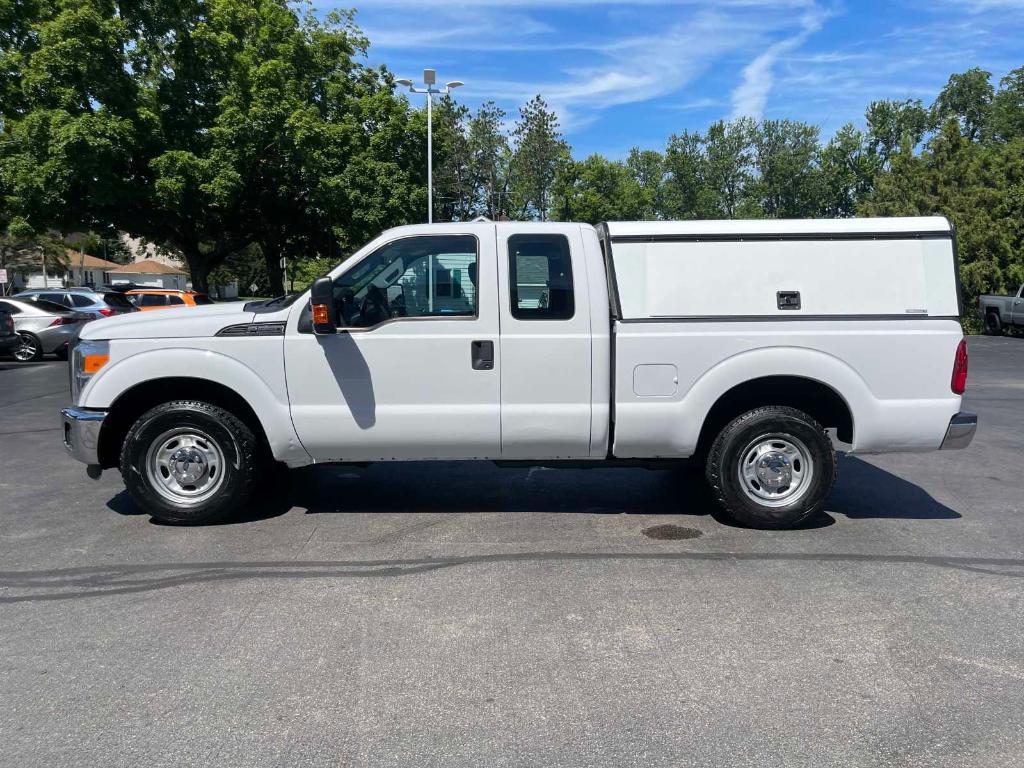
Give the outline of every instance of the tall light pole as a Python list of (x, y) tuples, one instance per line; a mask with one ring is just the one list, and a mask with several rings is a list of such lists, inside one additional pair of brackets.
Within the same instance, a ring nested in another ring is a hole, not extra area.
[(427, 117), (428, 121), (427, 142), (428, 197), (428, 223), (432, 223), (432, 95), (437, 94), (448, 94), (452, 89), (465, 85), (460, 81), (449, 81), (442, 87), (435, 87), (436, 81), (436, 73), (434, 69), (424, 69), (423, 76), (424, 89), (415, 87), (412, 80), (403, 78), (395, 81), (398, 85), (406, 86), (413, 93), (427, 94)]

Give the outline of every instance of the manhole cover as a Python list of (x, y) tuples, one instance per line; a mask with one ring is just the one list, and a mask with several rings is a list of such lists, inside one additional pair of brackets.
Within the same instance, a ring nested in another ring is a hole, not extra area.
[(643, 534), (651, 539), (666, 540), (677, 540), (699, 538), (703, 533), (696, 529), (681, 526), (672, 524), (664, 524), (655, 526), (643, 530)]

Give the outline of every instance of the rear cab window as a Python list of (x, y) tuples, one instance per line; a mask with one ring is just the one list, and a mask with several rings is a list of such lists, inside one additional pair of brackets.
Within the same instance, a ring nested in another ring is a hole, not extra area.
[(569, 320), (575, 315), (573, 278), (568, 237), (561, 234), (518, 234), (508, 237), (509, 271), (509, 283), (512, 317), (521, 320)]

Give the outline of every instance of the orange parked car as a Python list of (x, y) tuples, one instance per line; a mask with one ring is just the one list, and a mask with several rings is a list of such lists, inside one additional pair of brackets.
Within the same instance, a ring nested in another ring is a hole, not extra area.
[(187, 291), (168, 289), (157, 289), (133, 289), (124, 293), (128, 300), (142, 311), (146, 311), (185, 306), (198, 306), (209, 305), (214, 303), (206, 294)]

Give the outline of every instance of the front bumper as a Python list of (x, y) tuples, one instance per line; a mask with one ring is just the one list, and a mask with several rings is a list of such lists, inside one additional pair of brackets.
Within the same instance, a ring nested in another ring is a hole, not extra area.
[(20, 340), (19, 336), (15, 333), (8, 336), (0, 336), (0, 352), (6, 352), (12, 349), (18, 345)]
[(98, 448), (100, 430), (108, 412), (99, 410), (88, 410), (72, 407), (61, 410), (63, 440), (65, 448), (72, 457), (88, 465), (99, 465)]
[(977, 428), (977, 415), (961, 412), (952, 417), (943, 440), (940, 446), (940, 450), (961, 449), (965, 448), (971, 443)]

